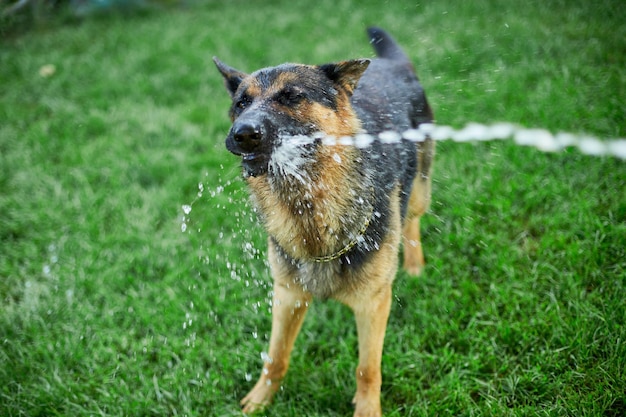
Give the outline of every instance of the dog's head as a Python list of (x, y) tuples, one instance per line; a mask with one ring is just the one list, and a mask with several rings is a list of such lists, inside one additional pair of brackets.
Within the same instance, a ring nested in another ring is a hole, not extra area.
[[(224, 78), (226, 87), (232, 99), (232, 105), (228, 113), (233, 123), (226, 139), (226, 147), (232, 153), (241, 157), (245, 175), (258, 176), (266, 173), (274, 150), (290, 137), (309, 136), (316, 134), (330, 135), (338, 137), (355, 134), (361, 126), (350, 104), (350, 97), (354, 91), (361, 76), (371, 62), (367, 59), (346, 61), (318, 66), (312, 66), (296, 64), (285, 64), (275, 67), (265, 68), (248, 75), (235, 69), (214, 58), (214, 62)], [(314, 146), (313, 142), (306, 146)]]

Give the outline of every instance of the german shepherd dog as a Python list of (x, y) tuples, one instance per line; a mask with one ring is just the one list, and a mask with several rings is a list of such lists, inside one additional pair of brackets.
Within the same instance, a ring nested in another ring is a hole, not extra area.
[(355, 417), (380, 416), (381, 362), (383, 343), (392, 297), (392, 284), (397, 271), (399, 247), (404, 236), (404, 268), (411, 274), (418, 275), (424, 265), (418, 222), (430, 204), (430, 169), (435, 147), (431, 138), (419, 143), (407, 141), (373, 141), (368, 147), (324, 142), (323, 137), (351, 137), (366, 132), (373, 135), (386, 131), (402, 132), (433, 120), (433, 115), (409, 59), (391, 37), (380, 28), (368, 28), (368, 34), (378, 59), (356, 59), (316, 66), (293, 64), (264, 68), (250, 74), (234, 69), (214, 58), (232, 100), (229, 113), (233, 124), (226, 139), (226, 148), (242, 160), (243, 174), (268, 235), (268, 257), (274, 281), (270, 346), (258, 382), (241, 402), (244, 413), (252, 413), (267, 406), (278, 389), (287, 371), (294, 342), (313, 297), (336, 299), (350, 307), (356, 316), (359, 356), (356, 372)]

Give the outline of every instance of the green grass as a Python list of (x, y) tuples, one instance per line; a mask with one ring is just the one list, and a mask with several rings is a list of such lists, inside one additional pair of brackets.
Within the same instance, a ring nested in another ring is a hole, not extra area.
[[(238, 402), (256, 379), (269, 334), (270, 279), (265, 262), (265, 238), (249, 204), (236, 159), (225, 151), (228, 97), (210, 58), (214, 55), (243, 71), (287, 61), (315, 63), (372, 55), (363, 28), (374, 23), (390, 30), (411, 56), (441, 124), (505, 121), (608, 138), (626, 136), (626, 10), (619, 1), (516, 1), (358, 2), (321, 0), (314, 7), (307, 2), (207, 2), (181, 9), (58, 25), (0, 42), (0, 416), (225, 416), (238, 415)], [(626, 409), (626, 162), (615, 159), (584, 156), (573, 150), (551, 155), (503, 141), (477, 144), (441, 143), (438, 148), (431, 213), (424, 220), (423, 235), (428, 267), (418, 280), (399, 273), (383, 360), (383, 407), (387, 416), (624, 416)], [(349, 416), (354, 385), (356, 335), (350, 311), (335, 302), (314, 303), (298, 340), (289, 375), (268, 416)], [(50, 77), (39, 76), (40, 67), (51, 64), (57, 69)], [(193, 205), (187, 216), (181, 208)]]

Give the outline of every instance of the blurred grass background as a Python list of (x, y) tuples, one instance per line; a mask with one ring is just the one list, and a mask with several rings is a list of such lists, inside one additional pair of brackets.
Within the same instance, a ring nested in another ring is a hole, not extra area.
[[(256, 380), (269, 335), (270, 280), (264, 259), (265, 239), (248, 201), (236, 160), (222, 145), (228, 126), (228, 96), (210, 59), (214, 55), (245, 72), (283, 62), (319, 63), (372, 55), (364, 28), (375, 23), (391, 32), (412, 58), (440, 123), (459, 127), (468, 122), (491, 123), (501, 121), (610, 138), (626, 136), (626, 10), (620, 1), (551, 0), (518, 2), (507, 0), (415, 2), (324, 0), (313, 3), (279, 0), (262, 2), (212, 1), (177, 3), (139, 11), (75, 18), (61, 1), (42, 24), (23, 14), (17, 23), (1, 20), (0, 56), (0, 416), (239, 415), (238, 402)], [(438, 148), (431, 213), (424, 220), (424, 242), (428, 267), (418, 280), (399, 274), (383, 359), (383, 407), (388, 416), (478, 415), (501, 416), (623, 416), (626, 412), (626, 292), (626, 164), (616, 159), (583, 156), (574, 150), (548, 155), (507, 141), (475, 144), (441, 143)], [(268, 416), (350, 416), (357, 339), (350, 312), (334, 302), (314, 303), (296, 346), (290, 374)]]

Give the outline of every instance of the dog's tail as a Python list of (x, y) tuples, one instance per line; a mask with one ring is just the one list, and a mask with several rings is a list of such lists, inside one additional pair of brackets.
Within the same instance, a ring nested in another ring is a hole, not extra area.
[(380, 28), (376, 27), (369, 27), (367, 30), (370, 40), (370, 42), (373, 46), (378, 57), (387, 59), (398, 60), (404, 60), (408, 61), (409, 59), (405, 53), (391, 36), (386, 32)]

